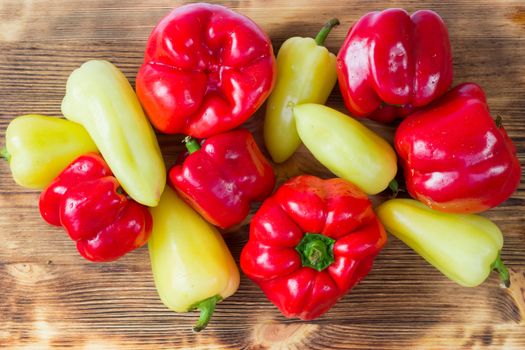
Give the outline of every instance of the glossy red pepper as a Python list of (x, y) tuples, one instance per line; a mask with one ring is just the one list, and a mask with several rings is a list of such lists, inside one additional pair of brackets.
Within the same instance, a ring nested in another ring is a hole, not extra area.
[(162, 19), (150, 35), (145, 52), (144, 63), (140, 69), (136, 81), (137, 94), (153, 125), (160, 131), (166, 133), (181, 133), (199, 138), (205, 138), (237, 127), (249, 118), (261, 105), (270, 93), (276, 78), (276, 64), (270, 39), (255, 23), (246, 17), (222, 6), (200, 3), (180, 6)]
[(410, 110), (427, 104), (447, 91), (452, 82), (453, 75), (451, 50), (447, 28), (440, 16), (429, 10), (421, 10), (410, 15), (404, 9), (389, 9), (381, 12), (371, 12), (361, 18), (350, 30), (337, 56), (337, 69), (339, 85), (347, 108), (354, 117), (367, 117), (383, 122), (388, 122), (398, 117), (407, 115)]
[(474, 213), (484, 211), (497, 205), (509, 198), (519, 184), (521, 173), (519, 161), (516, 156), (516, 148), (502, 126), (497, 124), (490, 115), (483, 90), (477, 84), (467, 83), (456, 87), (436, 102), (405, 119), (398, 128), (395, 137), (395, 146), (403, 166), (408, 191), (412, 196), (434, 209), (454, 213)]
[(249, 213), (251, 201), (260, 201), (267, 197), (272, 192), (275, 182), (274, 172), (271, 166), (259, 149), (251, 133), (243, 128), (233, 131), (213, 136), (205, 140), (201, 148), (195, 139), (187, 138), (186, 145), (190, 154), (184, 159), (182, 164), (177, 164), (170, 170), (169, 175), (171, 183), (182, 198), (209, 222), (222, 228), (228, 228), (242, 222)]
[(324, 180), (310, 175), (303, 175), (291, 179), (279, 188), (274, 195), (268, 198), (257, 212), (251, 222), (249, 241), (242, 250), (240, 262), (243, 272), (262, 288), (267, 297), (288, 317), (298, 317), (304, 320), (314, 319), (325, 312), (363, 278), (367, 275), (372, 267), (374, 259), (386, 242), (386, 235), (383, 227), (374, 214), (371, 204), (366, 195), (351, 183), (338, 178)]
[(49, 186), (41, 193), (39, 205), (41, 216), (50, 224), (63, 227), (69, 235), (76, 243), (79, 253), (86, 259), (97, 262), (114, 260), (131, 251), (143, 245), (148, 240), (152, 227), (151, 215), (146, 207), (132, 200), (123, 193), (119, 184), (106, 163), (99, 154), (87, 154), (77, 158), (57, 176)]

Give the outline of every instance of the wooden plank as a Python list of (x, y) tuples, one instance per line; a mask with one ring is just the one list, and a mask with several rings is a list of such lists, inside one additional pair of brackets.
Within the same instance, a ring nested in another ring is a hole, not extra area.
[[(505, 233), (504, 261), (511, 267), (512, 288), (502, 289), (495, 275), (478, 288), (462, 288), (449, 281), (393, 237), (378, 258), (371, 274), (322, 318), (308, 323), (285, 319), (254, 284), (243, 276), (238, 293), (220, 304), (208, 329), (200, 335), (190, 331), (197, 314), (176, 314), (165, 308), (158, 299), (151, 275), (147, 250), (142, 248), (113, 263), (92, 264), (79, 257), (72, 243), (61, 230), (46, 225), (38, 214), (38, 192), (15, 186), (6, 163), (0, 165), (0, 286), (4, 294), (0, 307), (0, 348), (25, 349), (65, 348), (92, 349), (150, 349), (154, 348), (277, 349), (525, 349), (525, 187), (523, 180), (514, 196), (502, 205), (483, 214), (496, 222)], [(180, 2), (135, 0), (124, 2), (95, 0), (85, 1), (3, 0), (0, 5), (0, 135), (3, 140), (7, 124), (17, 115), (32, 113), (59, 115), (67, 78), (72, 70), (88, 59), (108, 59), (120, 67), (132, 82), (141, 63), (144, 47), (150, 31), (161, 17)], [(475, 81), (485, 88), (492, 111), (504, 116), (506, 128), (516, 144), (521, 163), (525, 161), (525, 6), (521, 1), (378, 1), (251, 1), (226, 1), (222, 3), (251, 17), (270, 34), (276, 50), (286, 38), (296, 35), (313, 36), (328, 17), (338, 16), (343, 24), (334, 30), (326, 45), (336, 53), (351, 24), (368, 11), (397, 6), (412, 11), (429, 7), (440, 13), (449, 27), (454, 56), (455, 82)], [(291, 160), (275, 167), (279, 183), (299, 173), (311, 173), (326, 177), (332, 176), (302, 147)], [(167, 165), (172, 164), (180, 148), (180, 137), (159, 135)], [(247, 237), (248, 225), (227, 235), (226, 240), (237, 260)], [(262, 115), (261, 110), (245, 124), (253, 132), (262, 147)], [(366, 121), (367, 125), (387, 138), (392, 139), (393, 129)], [(339, 92), (335, 89), (327, 105), (345, 111)], [(374, 204), (384, 200), (386, 195), (374, 197)]]

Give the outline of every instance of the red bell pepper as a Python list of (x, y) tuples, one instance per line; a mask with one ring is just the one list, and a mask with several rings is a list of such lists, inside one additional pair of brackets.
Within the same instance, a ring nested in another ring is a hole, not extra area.
[(339, 85), (347, 108), (354, 117), (366, 117), (383, 122), (388, 122), (397, 117), (405, 116), (411, 109), (426, 105), (447, 91), (452, 82), (453, 75), (451, 50), (447, 28), (440, 16), (429, 10), (421, 10), (410, 15), (404, 9), (388, 9), (380, 12), (371, 12), (361, 18), (350, 30), (337, 56), (337, 69)]
[(160, 131), (166, 133), (181, 133), (199, 138), (205, 138), (237, 127), (250, 117), (261, 105), (270, 93), (276, 78), (276, 64), (270, 39), (255, 23), (246, 17), (222, 6), (200, 3), (180, 6), (162, 19), (152, 32), (148, 40), (143, 64), (138, 73), (136, 81), (137, 94), (153, 125)]
[(314, 319), (324, 313), (362, 279), (366, 276), (372, 267), (374, 259), (386, 242), (385, 230), (375, 215), (370, 202), (365, 194), (352, 184), (340, 178), (323, 180), (309, 175), (303, 175), (291, 179), (279, 188), (274, 195), (268, 198), (257, 212), (251, 222), (249, 241), (242, 250), (240, 262), (243, 272), (262, 288), (267, 297), (288, 317), (298, 317), (304, 320)]
[(40, 212), (45, 221), (52, 225), (63, 226), (72, 240), (76, 241), (78, 251), (86, 259), (97, 262), (114, 260), (146, 243), (151, 232), (152, 226), (151, 215), (146, 207), (132, 200), (122, 192), (122, 189), (103, 158), (97, 154), (87, 154), (79, 157), (63, 170), (41, 194), (39, 204)]
[(484, 211), (497, 205), (509, 198), (519, 184), (521, 173), (519, 161), (516, 156), (516, 149), (503, 127), (494, 121), (489, 112), (484, 92), (477, 84), (467, 83), (456, 87), (436, 102), (405, 119), (398, 128), (395, 137), (395, 146), (401, 160), (409, 193), (415, 198), (436, 210), (455, 213), (474, 213)]
[(209, 222), (222, 228), (228, 228), (242, 222), (248, 215), (250, 208), (250, 202), (263, 200), (272, 192), (275, 182), (274, 172), (271, 166), (259, 149), (251, 133), (243, 128), (210, 137), (203, 142), (202, 149), (198, 142), (191, 138), (186, 138), (186, 146), (190, 154), (180, 160), (184, 164), (178, 164), (171, 168), (169, 176), (172, 185), (183, 199)]

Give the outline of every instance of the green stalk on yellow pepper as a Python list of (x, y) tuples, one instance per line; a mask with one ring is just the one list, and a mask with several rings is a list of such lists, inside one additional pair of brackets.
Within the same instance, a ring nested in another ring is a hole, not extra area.
[(85, 63), (71, 74), (67, 82), (66, 94), (62, 102), (62, 112), (67, 119), (77, 122), (83, 125), (95, 143), (117, 179), (127, 194), (136, 201), (144, 205), (153, 206), (157, 205), (164, 188), (166, 180), (166, 170), (156, 136), (144, 113), (136, 95), (123, 73), (111, 63), (106, 61), (93, 60)]
[(339, 24), (338, 19), (330, 19), (315, 38), (291, 37), (283, 43), (277, 55), (277, 64), (278, 70), (276, 84), (272, 93), (267, 101), (266, 113), (264, 125), (264, 138), (266, 146), (273, 160), (278, 163), (283, 162), (295, 152), (301, 142), (297, 133), (292, 110), (295, 105), (308, 102), (324, 104), (328, 98), (337, 80), (336, 63), (336, 57), (323, 46), (325, 39), (333, 27)]
[(166, 306), (176, 312), (187, 312), (197, 309), (201, 311), (199, 321), (193, 330), (200, 331), (206, 327), (218, 302), (234, 294), (239, 285), (239, 272), (234, 260), (220, 233), (182, 200), (170, 187), (166, 187), (157, 207), (150, 209), (154, 223), (152, 233), (148, 243), (153, 275), (159, 296)]
[(41, 189), (45, 187), (65, 168), (80, 155), (91, 152), (97, 152), (96, 146), (84, 128), (78, 124), (61, 118), (38, 115), (24, 115), (13, 119), (8, 126), (5, 136), (6, 143), (2, 151), (2, 157), (8, 161), (14, 180), (20, 185), (28, 188)]
[(451, 280), (463, 286), (472, 287), (479, 285), (489, 276), (491, 270), (496, 269), (507, 288), (510, 284), (509, 272), (501, 260), (500, 254), (503, 244), (503, 236), (499, 228), (490, 220), (481, 216), (469, 214), (455, 214), (436, 211), (417, 201), (410, 199), (392, 199), (380, 205), (375, 211), (388, 232), (400, 239)]
[(397, 171), (397, 157), (392, 147), (382, 138), (356, 120), (331, 108), (317, 104), (309, 103), (296, 106), (293, 111), (296, 122), (297, 130), (301, 140), (314, 156), (319, 161), (337, 176), (353, 183), (368, 194), (376, 194), (387, 188)]

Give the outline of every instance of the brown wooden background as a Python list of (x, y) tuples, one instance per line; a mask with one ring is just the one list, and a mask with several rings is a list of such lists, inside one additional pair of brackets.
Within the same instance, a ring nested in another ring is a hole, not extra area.
[[(478, 288), (462, 288), (449, 281), (393, 237), (379, 257), (371, 274), (324, 316), (312, 323), (285, 319), (254, 284), (243, 277), (238, 293), (220, 304), (208, 329), (200, 335), (190, 331), (197, 314), (175, 314), (163, 306), (157, 296), (150, 271), (147, 249), (143, 248), (113, 263), (103, 264), (89, 263), (78, 255), (73, 244), (61, 230), (50, 227), (39, 217), (37, 203), (39, 193), (15, 186), (6, 163), (1, 163), (0, 171), (0, 348), (27, 349), (65, 348), (92, 349), (158, 349), (162, 348), (265, 349), (525, 349), (525, 188), (523, 181), (514, 196), (502, 205), (484, 214), (495, 221), (505, 233), (506, 240), (502, 256), (512, 272), (512, 288), (502, 289), (495, 274)], [(29, 113), (59, 115), (67, 77), (71, 71), (88, 59), (108, 59), (120, 67), (132, 82), (141, 62), (146, 40), (152, 28), (178, 1), (0, 0), (0, 135), (3, 141), (5, 129), (12, 117)], [(336, 53), (350, 25), (368, 11), (390, 7), (403, 7), (410, 11), (427, 8), (437, 11), (447, 22), (452, 42), (456, 83), (473, 80), (485, 88), (492, 111), (504, 115), (506, 128), (516, 144), (521, 162), (525, 163), (525, 2), (521, 1), (282, 1), (223, 1), (222, 3), (252, 18), (270, 34), (276, 51), (289, 36), (313, 36), (327, 18), (337, 16), (343, 24), (332, 32), (326, 45)], [(302, 148), (293, 159), (276, 168), (280, 181), (305, 171), (327, 177), (329, 173)], [(246, 238), (246, 225), (227, 236), (227, 242), (237, 260)], [(161, 144), (168, 164), (172, 163), (179, 148), (179, 137), (160, 136)], [(246, 123), (261, 142), (262, 112)], [(336, 88), (328, 104), (344, 111), (340, 95)], [(391, 138), (393, 130), (367, 122), (376, 130)]]

